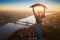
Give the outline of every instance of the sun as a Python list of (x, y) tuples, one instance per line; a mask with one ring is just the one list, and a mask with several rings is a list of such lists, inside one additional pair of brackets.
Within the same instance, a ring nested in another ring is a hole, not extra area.
[(44, 8), (41, 6), (39, 7), (34, 7), (34, 9), (36, 14), (39, 12), (37, 11), (44, 12)]
[(42, 7), (36, 7), (34, 8), (36, 11), (40, 11), (38, 10), (42, 11), (45, 9)]

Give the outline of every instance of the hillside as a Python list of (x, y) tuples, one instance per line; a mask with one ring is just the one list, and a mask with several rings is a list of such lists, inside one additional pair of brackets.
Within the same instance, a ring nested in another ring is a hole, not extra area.
[[(43, 35), (42, 39), (45, 40), (60, 40), (60, 18), (59, 20), (60, 16), (60, 13), (59, 15), (60, 12), (57, 12), (56, 13), (46, 16), (47, 17), (43, 20), (42, 24), (43, 34), (41, 35)], [(29, 38), (33, 38), (33, 36), (36, 37), (35, 24), (33, 25), (27, 29), (27, 28), (20, 29), (15, 31), (7, 40), (28, 40)]]

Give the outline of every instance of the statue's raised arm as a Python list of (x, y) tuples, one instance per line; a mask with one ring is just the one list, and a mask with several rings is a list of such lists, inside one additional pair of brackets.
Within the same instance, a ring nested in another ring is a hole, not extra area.
[(33, 9), (33, 13), (35, 17), (35, 19), (37, 15), (34, 10), (34, 6), (32, 9)]

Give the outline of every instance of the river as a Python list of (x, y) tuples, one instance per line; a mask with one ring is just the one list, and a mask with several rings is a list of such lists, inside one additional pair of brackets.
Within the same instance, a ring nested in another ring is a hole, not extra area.
[[(13, 32), (21, 28), (26, 27), (24, 24), (23, 25), (22, 22), (28, 22), (29, 22), (33, 24), (35, 23), (35, 21), (34, 16), (29, 16), (29, 17), (18, 20), (16, 23), (21, 23), (17, 24), (13, 23), (8, 23), (3, 26), (0, 27), (0, 40), (4, 40), (10, 36)], [(19, 21), (23, 21), (21, 22)], [(22, 25), (20, 25), (20, 24), (22, 24)]]

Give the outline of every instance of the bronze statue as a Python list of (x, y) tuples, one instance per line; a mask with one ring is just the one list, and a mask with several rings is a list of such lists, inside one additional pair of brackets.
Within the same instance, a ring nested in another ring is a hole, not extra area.
[[(42, 25), (41, 22), (42, 24), (42, 19), (45, 18), (45, 8), (47, 8), (45, 5), (41, 4), (35, 4), (31, 6), (33, 10), (34, 15), (36, 20), (36, 28), (37, 40), (42, 40)], [(44, 8), (43, 13), (41, 10), (37, 11), (38, 15), (35, 13), (35, 11), (34, 7), (40, 7), (41, 6)]]

